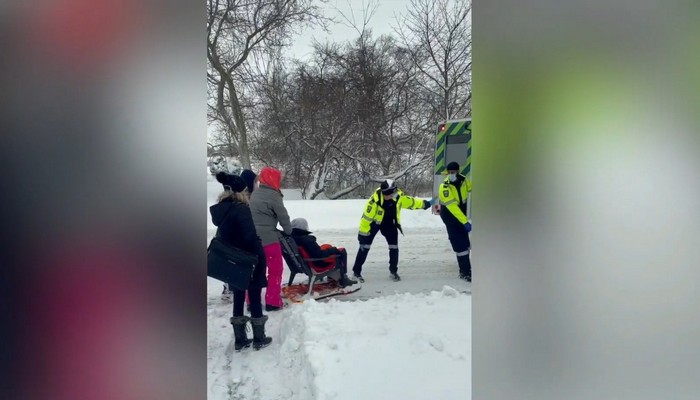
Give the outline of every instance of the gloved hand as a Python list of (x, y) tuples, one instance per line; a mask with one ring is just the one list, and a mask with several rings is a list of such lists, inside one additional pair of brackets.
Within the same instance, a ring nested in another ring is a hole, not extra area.
[(430, 199), (432, 200), (424, 200), (423, 203), (423, 210), (428, 209), (437, 202), (435, 198)]
[(472, 226), (471, 222), (467, 222), (464, 226), (467, 233), (471, 232), (472, 228)]

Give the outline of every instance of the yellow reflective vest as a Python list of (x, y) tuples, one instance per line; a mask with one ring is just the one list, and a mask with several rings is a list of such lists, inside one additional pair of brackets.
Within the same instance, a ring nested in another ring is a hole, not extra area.
[[(362, 235), (369, 235), (371, 223), (381, 224), (385, 213), (383, 208), (384, 198), (379, 188), (369, 199), (363, 213), (360, 223), (359, 234)], [(423, 209), (425, 200), (416, 198), (406, 195), (400, 190), (397, 189), (397, 196), (395, 200), (396, 204), (396, 216), (397, 224), (400, 225), (400, 213), (402, 208), (415, 209)]]
[[(458, 189), (447, 177), (445, 180), (440, 186), (439, 191), (439, 199), (443, 213), (445, 208), (463, 224), (468, 223), (468, 218), (462, 210), (463, 207), (465, 210), (468, 198), (468, 193), (472, 191), (472, 182), (461, 174), (460, 175), (464, 180)], [(459, 205), (465, 205), (462, 207)]]

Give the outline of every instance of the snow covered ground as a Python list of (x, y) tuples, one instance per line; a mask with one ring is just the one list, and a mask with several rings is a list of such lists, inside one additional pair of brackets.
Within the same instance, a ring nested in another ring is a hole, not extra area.
[[(405, 236), (399, 238), (400, 253), (399, 272), (403, 281), (393, 283), (388, 276), (388, 252), (384, 238), (378, 234), (363, 270), (366, 281), (359, 292), (326, 301), (289, 305), (285, 310), (268, 314), (267, 335), (273, 337), (272, 345), (260, 351), (233, 352), (233, 332), (228, 320), (231, 315), (231, 303), (221, 299), (222, 284), (209, 278), (208, 293), (208, 399), (268, 400), (287, 399), (313, 400), (376, 399), (471, 399), (471, 301), (469, 284), (457, 278), (458, 270), (442, 221), (427, 210), (403, 210), (402, 220)], [(284, 200), (290, 216), (306, 218), (319, 241), (348, 248), (350, 265), (357, 251), (357, 229), (365, 200), (316, 201)], [(208, 185), (208, 204), (213, 204), (222, 186), (210, 178)], [(208, 241), (216, 232), (208, 215)], [(285, 267), (285, 283), (289, 273)]]

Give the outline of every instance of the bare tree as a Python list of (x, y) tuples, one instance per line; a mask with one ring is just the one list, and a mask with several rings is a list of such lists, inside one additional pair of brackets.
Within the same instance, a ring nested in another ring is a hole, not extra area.
[(422, 89), (429, 94), (428, 102), (438, 118), (451, 119), (471, 116), (471, 54), (472, 50), (471, 29), (471, 0), (411, 0), (411, 5), (406, 15), (397, 17), (399, 22), (395, 30), (405, 48), (410, 49), (411, 61), (419, 70), (422, 78), (419, 82)]
[(257, 159), (285, 168), (288, 182), (301, 189), (303, 197), (313, 199), (323, 193), (325, 197), (333, 199), (358, 191), (362, 193), (375, 189), (377, 183), (387, 178), (411, 177), (406, 180), (422, 179), (424, 170), (429, 169), (433, 143), (426, 127), (430, 126), (429, 119), (415, 89), (417, 70), (410, 62), (408, 53), (387, 36), (373, 40), (369, 31), (361, 31), (359, 39), (344, 45), (315, 45), (313, 58), (307, 62), (299, 62), (291, 72), (284, 63), (277, 63), (265, 83), (258, 90), (264, 98), (258, 113), (261, 125), (253, 147)]
[(382, 37), (377, 40), (372, 40), (370, 35), (365, 35), (348, 48), (342, 59), (346, 74), (352, 82), (352, 90), (355, 97), (354, 111), (356, 136), (348, 156), (361, 161), (357, 163), (363, 167), (362, 173), (389, 175), (407, 163), (412, 155), (425, 156), (423, 147), (419, 153), (414, 152), (426, 138), (425, 131), (421, 130), (419, 124), (411, 123), (413, 117), (418, 115), (419, 103), (416, 90), (416, 70), (407, 59), (406, 51), (398, 46), (391, 37)]
[(223, 132), (221, 139), (228, 143), (230, 150), (236, 152), (245, 168), (250, 168), (250, 157), (248, 140), (245, 95), (246, 83), (244, 69), (251, 55), (260, 52), (263, 48), (279, 47), (284, 46), (295, 28), (305, 23), (325, 23), (319, 8), (312, 0), (208, 0), (207, 37), (208, 78), (210, 98), (209, 105), (209, 121), (218, 124)]
[(363, 38), (368, 30), (368, 26), (376, 11), (379, 5), (378, 0), (368, 0), (366, 4), (364, 0), (362, 0), (362, 19), (361, 23), (357, 20), (350, 0), (345, 0), (348, 7), (348, 12), (341, 10), (338, 6), (333, 7), (337, 13), (341, 16), (341, 23), (346, 26), (355, 30), (358, 34), (359, 38)]
[(347, 83), (336, 68), (328, 68), (326, 55), (317, 53), (313, 62), (305, 65), (299, 64), (295, 70), (290, 73), (285, 73), (281, 64), (277, 67), (276, 72), (261, 90), (266, 99), (266, 105), (259, 114), (263, 122), (259, 145), (254, 152), (258, 157), (284, 166), (291, 181), (301, 189), (303, 197), (313, 199), (325, 191), (325, 185), (336, 161), (334, 147), (338, 145), (342, 146), (349, 136), (347, 131), (350, 119), (346, 115), (346, 105)]

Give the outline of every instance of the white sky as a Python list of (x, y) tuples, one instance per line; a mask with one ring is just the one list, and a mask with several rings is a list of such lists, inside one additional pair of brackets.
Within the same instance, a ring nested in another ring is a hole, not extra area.
[(287, 51), (287, 55), (299, 59), (305, 59), (311, 54), (313, 38), (322, 43), (328, 42), (341, 42), (355, 39), (360, 35), (353, 29), (340, 22), (346, 22), (335, 8), (350, 18), (352, 9), (356, 23), (361, 29), (363, 18), (363, 10), (368, 4), (377, 5), (376, 11), (369, 22), (368, 27), (372, 32), (374, 38), (384, 34), (392, 34), (396, 21), (395, 15), (404, 14), (410, 3), (410, 0), (328, 0), (327, 4), (322, 4), (325, 10), (325, 15), (337, 19), (339, 23), (329, 25), (330, 33), (325, 33), (321, 28), (307, 29), (301, 34), (296, 36), (292, 41), (292, 45)]

